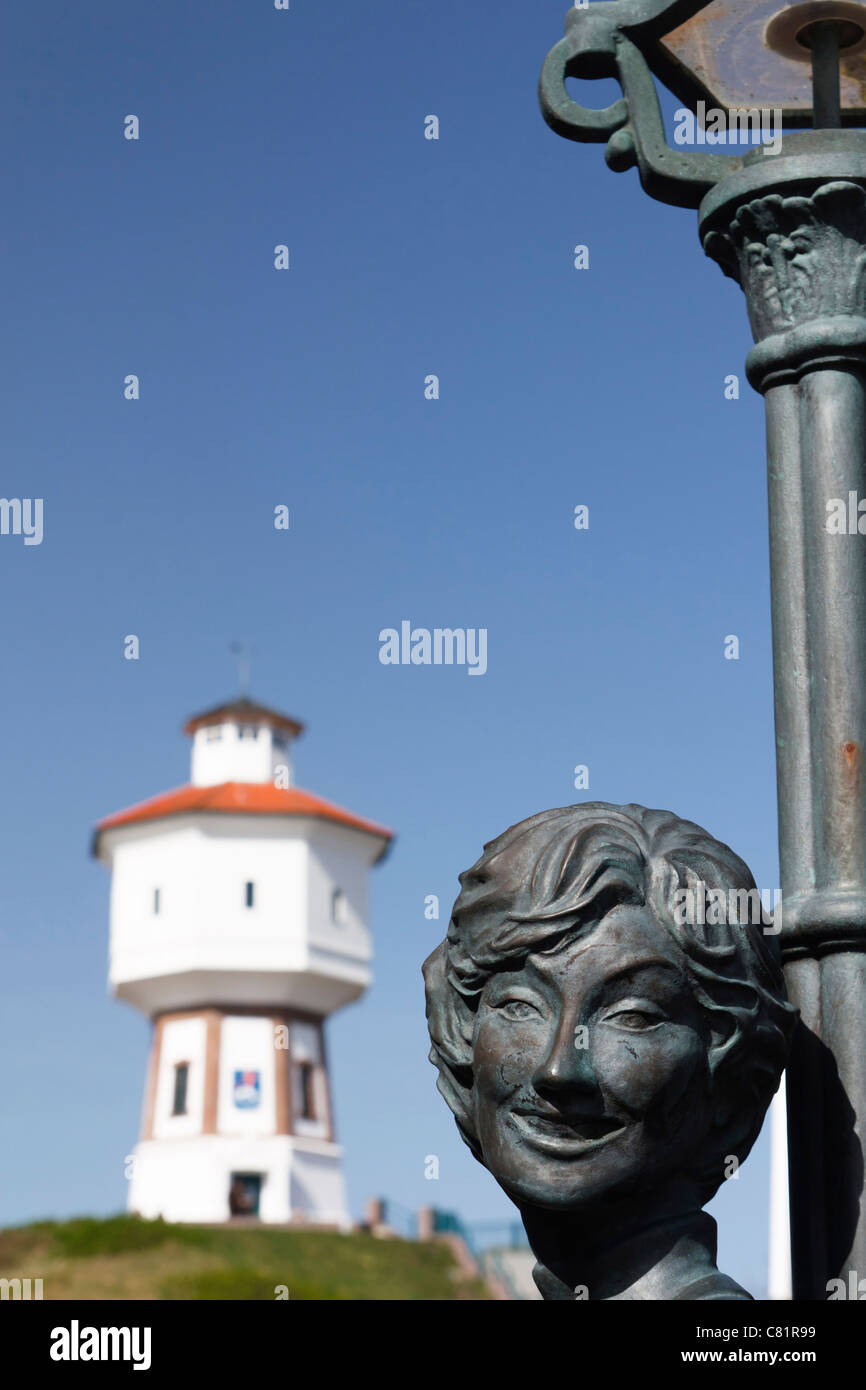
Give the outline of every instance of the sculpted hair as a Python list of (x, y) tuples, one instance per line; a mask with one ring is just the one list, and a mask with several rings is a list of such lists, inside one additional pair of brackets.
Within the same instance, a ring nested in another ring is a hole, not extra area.
[(439, 1071), (438, 1088), (454, 1113), (461, 1135), (483, 1163), (472, 1116), (472, 1046), (476, 1011), (485, 982), (497, 971), (519, 968), (529, 955), (562, 939), (594, 930), (609, 911), (623, 903), (644, 906), (676, 944), (707, 1025), (709, 1082), (724, 1122), (707, 1160), (695, 1176), (708, 1200), (721, 1182), (726, 1154), (744, 1161), (759, 1132), (767, 1106), (780, 1082), (797, 1013), (786, 999), (776, 939), (763, 933), (761, 922), (729, 922), (727, 912), (682, 912), (683, 890), (691, 890), (693, 904), (711, 891), (750, 893), (758, 901), (754, 880), (746, 864), (729, 848), (700, 827), (668, 812), (594, 802), (546, 811), (517, 824), (486, 845), (479, 861), (458, 877), (461, 885), (445, 939), (424, 964), (431, 1060)]

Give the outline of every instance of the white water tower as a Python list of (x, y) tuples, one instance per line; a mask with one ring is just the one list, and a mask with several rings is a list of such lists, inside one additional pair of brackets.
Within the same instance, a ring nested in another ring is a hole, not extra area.
[(110, 990), (152, 1018), (153, 1032), (139, 1143), (135, 1149), (128, 1206), (143, 1216), (183, 1222), (217, 1222), (243, 1216), (273, 1223), (306, 1222), (346, 1225), (348, 1216), (341, 1149), (336, 1142), (323, 1022), (333, 1011), (358, 998), (371, 983), (372, 942), (368, 924), (368, 874), (389, 848), (391, 832), (293, 785), (290, 750), (303, 725), (244, 696), (191, 718), (184, 730), (193, 737), (191, 783), (101, 820), (94, 835), (94, 854), (111, 869)]

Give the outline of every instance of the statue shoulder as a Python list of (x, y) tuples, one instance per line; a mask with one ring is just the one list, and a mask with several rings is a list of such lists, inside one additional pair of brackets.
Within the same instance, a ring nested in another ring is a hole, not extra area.
[(716, 1271), (691, 1283), (674, 1295), (675, 1300), (704, 1301), (731, 1300), (744, 1301), (753, 1301), (752, 1296), (734, 1280), (728, 1276)]

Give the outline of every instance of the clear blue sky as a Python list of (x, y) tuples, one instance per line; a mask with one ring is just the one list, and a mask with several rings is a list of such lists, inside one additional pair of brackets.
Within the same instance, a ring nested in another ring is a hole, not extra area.
[[(375, 988), (330, 1026), (337, 1110), (354, 1212), (371, 1192), (490, 1219), (514, 1210), (460, 1142), (428, 1061), (420, 963), (444, 932), (458, 876), (487, 840), (521, 817), (585, 797), (669, 808), (700, 822), (747, 858), (762, 888), (777, 885), (763, 411), (741, 371), (750, 340), (742, 295), (700, 251), (694, 214), (649, 201), (632, 174), (608, 172), (601, 148), (565, 143), (543, 125), (534, 91), (543, 56), (561, 34), (565, 0), (509, 6), (296, 0), (282, 13), (267, 0), (17, 3), (8, 7), (2, 44), (4, 393), (3, 495), (44, 498), (44, 543), (2, 536), (2, 1007), (5, 1047), (0, 1222), (118, 1209), (125, 1203), (124, 1158), (137, 1139), (148, 1024), (105, 994), (109, 877), (89, 856), (90, 829), (101, 816), (187, 780), (182, 718), (234, 692), (233, 637), (253, 643), (253, 695), (308, 722), (296, 763), (299, 784), (395, 828), (399, 840), (374, 882)], [(767, 1156), (763, 1144), (723, 1198), (722, 1267), (756, 1289), (764, 1278)], [(489, 671), (380, 665), (377, 633), (400, 624), (487, 628)], [(590, 530), (577, 533), (571, 519), (577, 503), (590, 506)], [(273, 507), (291, 507), (291, 531), (273, 530)], [(573, 791), (575, 764), (590, 766), (589, 793)], [(291, 270), (273, 269), (275, 244), (290, 245)], [(724, 376), (740, 373), (742, 398), (724, 399)], [(141, 400), (123, 400), (126, 374), (140, 375)], [(141, 660), (122, 659), (127, 633), (140, 636)], [(424, 1181), (424, 1157), (440, 1156), (439, 1183)], [(425, 894), (441, 898), (440, 921), (424, 920)], [(589, 245), (590, 269), (573, 269), (574, 244)], [(128, 113), (142, 122), (139, 142), (122, 138)], [(440, 400), (424, 400), (426, 374), (440, 376)], [(726, 635), (740, 637), (740, 660), (723, 659)], [(424, 140), (424, 117), (440, 119), (439, 142)]]

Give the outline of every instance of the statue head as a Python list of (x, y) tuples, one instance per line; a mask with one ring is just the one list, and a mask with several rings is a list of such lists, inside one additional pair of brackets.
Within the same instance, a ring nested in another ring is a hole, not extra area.
[(470, 1149), (521, 1208), (586, 1216), (637, 1202), (643, 1211), (699, 1210), (752, 1147), (782, 1073), (796, 1012), (786, 1001), (773, 928), (767, 925), (751, 873), (738, 855), (698, 826), (667, 812), (595, 802), (551, 810), (517, 824), (485, 846), (480, 859), (462, 875), (446, 938), (424, 963), (428, 1021), (439, 1086)]

